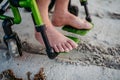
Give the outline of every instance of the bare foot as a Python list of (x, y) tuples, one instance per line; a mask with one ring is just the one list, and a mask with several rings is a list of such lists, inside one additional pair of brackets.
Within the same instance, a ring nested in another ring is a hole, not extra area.
[[(51, 47), (53, 47), (53, 49), (57, 52), (68, 52), (74, 48), (78, 47), (77, 46), (77, 44), (73, 41), (63, 35), (56, 30), (53, 26), (48, 26), (50, 27), (45, 27), (47, 28), (46, 31), (48, 38), (48, 39), (50, 43)], [(35, 36), (36, 38), (40, 43), (44, 45), (43, 41), (40, 34), (41, 33), (35, 32)]]
[(65, 12), (55, 11), (53, 15), (53, 17), (52, 22), (54, 26), (60, 26), (69, 25), (77, 29), (91, 29), (92, 27), (92, 25), (88, 22), (85, 20), (80, 19), (80, 18), (75, 16), (67, 11)]

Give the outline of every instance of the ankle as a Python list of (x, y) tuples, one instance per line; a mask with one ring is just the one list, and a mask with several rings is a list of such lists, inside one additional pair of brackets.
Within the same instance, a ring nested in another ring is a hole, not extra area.
[(66, 23), (67, 15), (68, 13), (64, 11), (65, 12), (54, 12), (52, 19), (52, 24), (55, 26), (62, 26)]

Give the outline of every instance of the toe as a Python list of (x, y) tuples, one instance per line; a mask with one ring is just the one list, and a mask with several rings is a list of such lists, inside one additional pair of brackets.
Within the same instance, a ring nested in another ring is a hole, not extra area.
[(71, 40), (66, 41), (73, 47), (71, 48), (77, 48), (78, 45), (73, 41)]
[(70, 43), (66, 42), (65, 45), (69, 50), (72, 50), (73, 49)]
[(65, 44), (62, 44), (62, 46), (65, 52), (69, 52), (70, 51)]
[(55, 51), (56, 52), (60, 52), (57, 46), (55, 44), (53, 47)]
[(88, 26), (90, 30), (93, 26), (92, 24), (88, 22), (87, 26)]
[(60, 43), (57, 47), (59, 50), (59, 52), (64, 52), (65, 51)]
[[(92, 24), (89, 22), (85, 20), (83, 21), (85, 25), (84, 24), (83, 28), (90, 29), (92, 28)], [(85, 27), (84, 28), (84, 26), (85, 26)]]

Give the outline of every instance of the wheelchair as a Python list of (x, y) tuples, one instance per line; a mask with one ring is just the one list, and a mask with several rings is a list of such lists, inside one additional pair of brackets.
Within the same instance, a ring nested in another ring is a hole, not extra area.
[[(20, 40), (19, 37), (16, 32), (12, 31), (12, 25), (16, 24), (20, 24), (22, 19), (21, 20), (21, 16), (18, 8), (24, 8), (30, 12), (31, 12), (31, 16), (33, 20), (35, 27), (36, 31), (41, 33), (46, 49), (46, 52), (49, 58), (52, 59), (53, 59), (59, 55), (60, 53), (55, 52), (53, 48), (51, 47), (46, 34), (45, 30), (45, 26), (40, 15), (40, 13), (37, 6), (36, 1), (37, 0), (8, 0), (1, 6), (0, 13), (0, 20), (3, 20), (2, 25), (3, 30), (5, 34), (3, 38), (3, 40), (7, 47), (9, 54), (13, 56), (14, 57), (22, 56), (22, 45)], [(72, 32), (78, 34), (84, 35), (90, 30), (81, 30), (77, 32), (76, 29), (73, 28), (68, 25), (65, 25), (63, 28), (63, 30), (70, 32)], [(91, 17), (90, 17), (87, 5), (87, 0), (80, 0), (81, 5), (84, 6), (86, 15), (86, 20), (90, 22), (92, 22)], [(78, 16), (78, 7), (76, 6), (71, 5), (71, 0), (69, 0), (69, 3), (68, 8), (69, 12), (70, 12), (76, 16)], [(9, 7), (12, 11), (14, 17), (8, 16), (7, 16), (4, 14)], [(49, 12), (53, 7), (54, 5), (56, 0), (51, 0), (51, 2), (49, 6)], [(67, 36), (68, 37), (75, 41), (76, 42), (80, 41), (76, 38), (75, 37)], [(2, 0), (0, 2), (1, 3), (4, 1)]]

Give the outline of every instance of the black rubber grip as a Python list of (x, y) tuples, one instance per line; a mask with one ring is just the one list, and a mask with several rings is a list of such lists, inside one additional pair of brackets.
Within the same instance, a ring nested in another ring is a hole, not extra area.
[(53, 48), (51, 47), (47, 36), (46, 31), (45, 25), (40, 25), (42, 26), (36, 27), (37, 32), (41, 32), (42, 37), (45, 45), (46, 46), (46, 50), (47, 54), (50, 59), (53, 59), (58, 56), (59, 53), (55, 52)]

